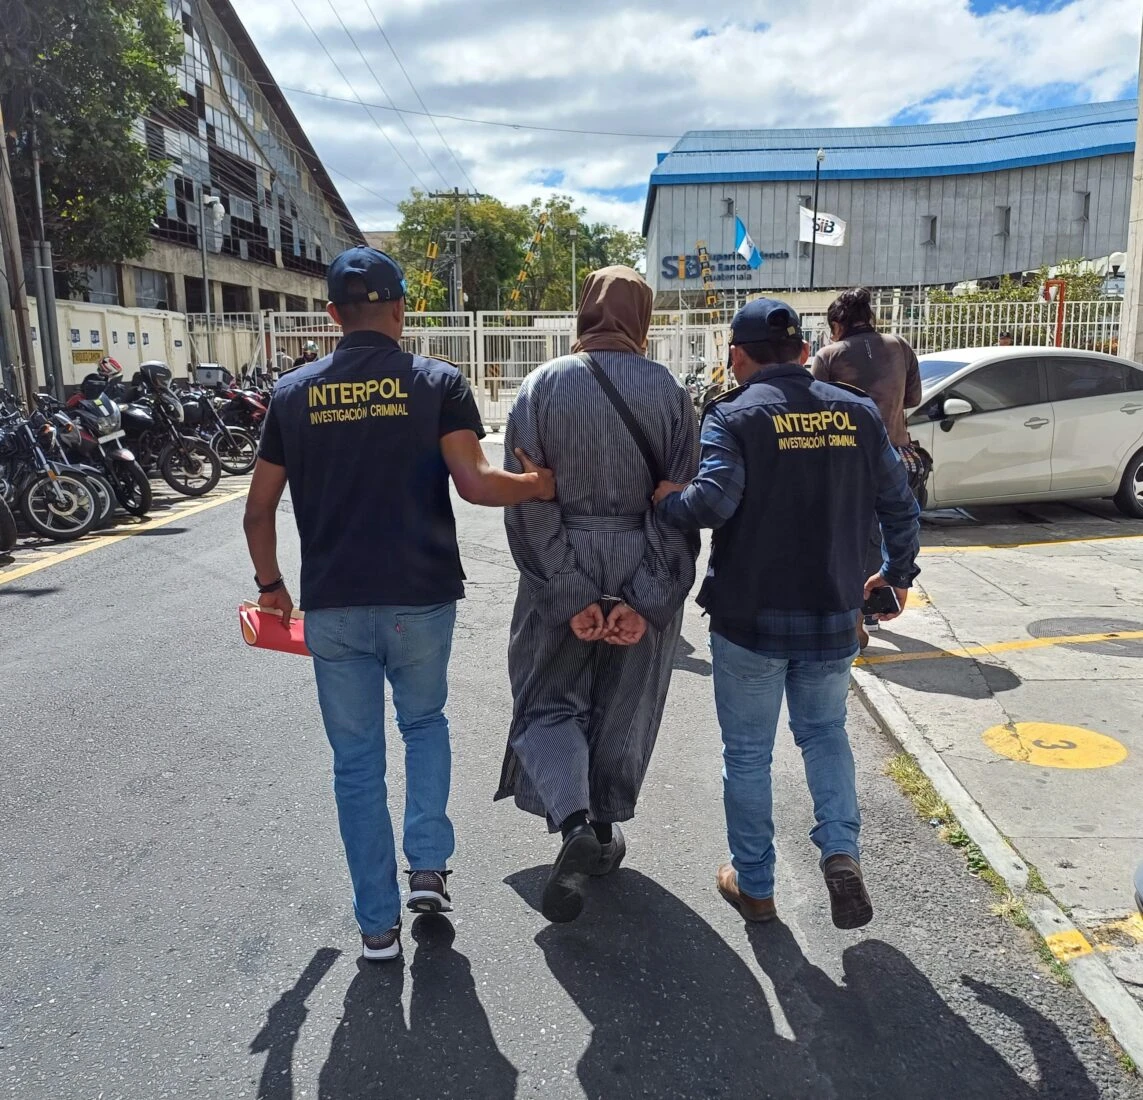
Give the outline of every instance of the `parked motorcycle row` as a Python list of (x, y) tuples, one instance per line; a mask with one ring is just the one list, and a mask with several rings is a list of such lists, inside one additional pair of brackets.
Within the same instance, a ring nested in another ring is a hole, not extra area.
[(229, 381), (213, 388), (173, 382), (169, 366), (157, 361), (143, 364), (128, 384), (124, 382), (120, 366), (107, 357), (65, 403), (41, 392), (30, 411), (0, 387), (0, 554), (9, 550), (19, 541), (21, 520), (29, 535), (59, 542), (71, 541), (112, 522), (117, 507), (136, 517), (146, 516), (153, 504), (151, 478), (160, 477), (176, 492), (192, 498), (211, 492), (224, 474), (239, 475), (252, 471), (269, 399), (268, 392), (240, 388)]

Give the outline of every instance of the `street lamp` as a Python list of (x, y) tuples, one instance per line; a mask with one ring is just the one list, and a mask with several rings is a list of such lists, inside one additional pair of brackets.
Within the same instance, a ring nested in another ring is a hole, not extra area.
[(221, 200), (216, 196), (206, 195), (200, 183), (201, 213), (199, 231), (201, 251), (202, 280), (208, 362), (213, 360), (213, 356), (211, 336), (212, 322), (207, 266), (207, 249), (206, 236), (208, 219), (216, 232), (220, 228), (226, 213)]
[(574, 314), (577, 310), (577, 287), (576, 254), (577, 230), (574, 228), (570, 230), (571, 252), (571, 309)]
[(826, 157), (825, 148), (819, 148), (816, 153), (815, 176), (813, 199), (813, 219), (811, 249), (811, 267), (809, 281), (809, 289), (813, 291), (815, 283), (816, 242), (818, 222), (818, 204), (821, 167)]

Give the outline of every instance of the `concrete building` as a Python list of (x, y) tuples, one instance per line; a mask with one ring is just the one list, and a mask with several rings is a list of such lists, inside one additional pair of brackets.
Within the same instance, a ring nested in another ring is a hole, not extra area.
[[(643, 230), (648, 243), (648, 278), (662, 305), (695, 300), (702, 288), (697, 242), (706, 242), (715, 287), (724, 294), (809, 286), (811, 244), (799, 241), (799, 207), (812, 208), (817, 150), (824, 149), (817, 210), (847, 222), (846, 241), (840, 247), (816, 247), (815, 287), (946, 285), (1026, 271), (1072, 258), (1102, 258), (1126, 248), (1138, 105), (1133, 101), (1085, 105), (953, 124), (864, 128), (687, 132), (651, 173)], [(735, 253), (735, 219), (740, 217), (764, 259), (753, 271)]]
[(93, 269), (85, 300), (97, 303), (204, 313), (202, 234), (205, 230), (210, 303), (212, 313), (250, 313), (268, 309), (300, 311), (325, 308), (324, 272), (330, 257), (364, 238), (270, 72), (228, 0), (169, 0), (171, 16), (183, 26), (185, 51), (175, 70), (183, 101), (174, 110), (155, 111), (137, 123), (137, 132), (155, 158), (169, 161), (165, 212), (154, 221), (152, 246), (145, 259)]

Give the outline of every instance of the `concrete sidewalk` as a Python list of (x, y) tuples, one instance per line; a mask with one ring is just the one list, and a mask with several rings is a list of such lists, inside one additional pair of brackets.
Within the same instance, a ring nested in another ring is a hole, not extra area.
[(905, 717), (1021, 857), (1038, 871), (1047, 889), (1132, 993), (1143, 1001), (1143, 922), (1133, 901), (1132, 874), (1143, 855), (1143, 524), (1122, 519), (1109, 505), (1096, 502), (1079, 508), (1062, 505), (977, 510), (975, 521), (925, 527), (917, 604), (874, 636), (857, 676), (872, 675)]

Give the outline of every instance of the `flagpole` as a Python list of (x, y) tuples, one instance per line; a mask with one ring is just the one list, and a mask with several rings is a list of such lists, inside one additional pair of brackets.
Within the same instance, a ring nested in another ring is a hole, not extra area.
[(819, 148), (816, 154), (814, 192), (813, 197), (813, 219), (811, 249), (811, 260), (809, 282), (809, 289), (813, 291), (815, 283), (816, 241), (817, 235), (819, 190), (821, 166), (826, 156), (824, 148)]

